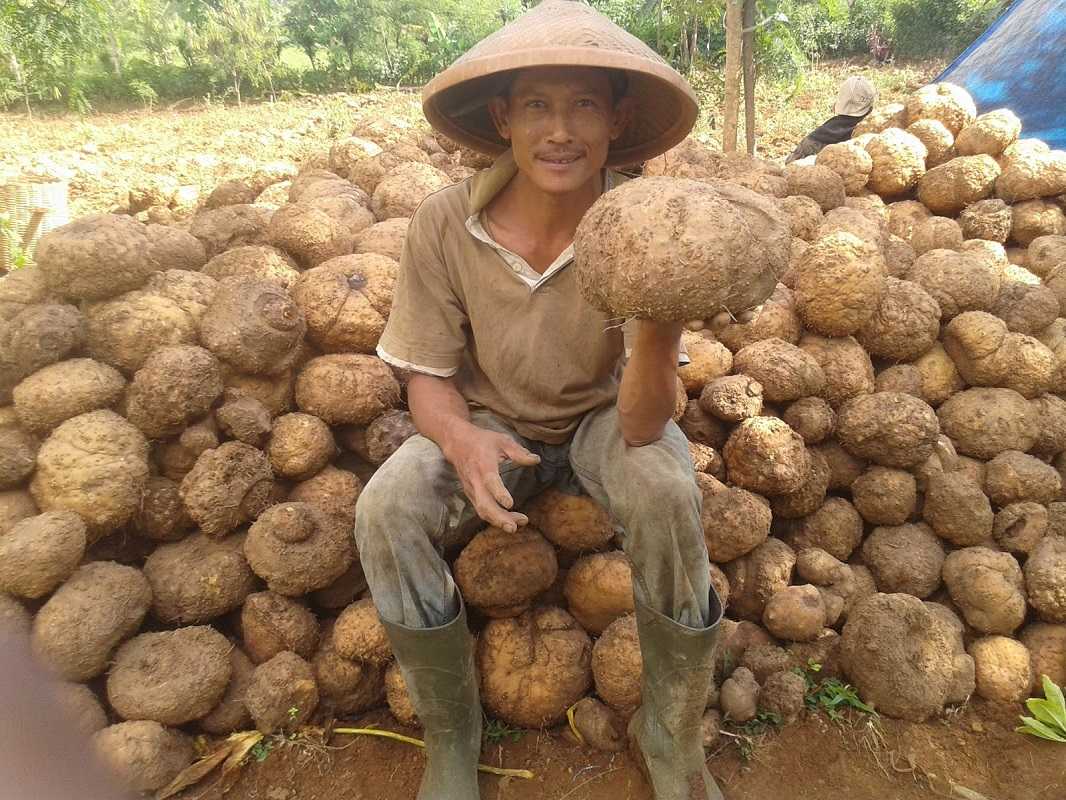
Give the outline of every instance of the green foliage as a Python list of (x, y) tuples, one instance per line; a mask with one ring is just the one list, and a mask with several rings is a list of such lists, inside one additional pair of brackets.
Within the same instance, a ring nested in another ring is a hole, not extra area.
[(281, 21), (275, 4), (269, 0), (218, 0), (218, 5), (206, 8), (200, 39), (201, 47), (228, 76), (239, 105), (242, 100), (241, 89), (243, 80), (257, 88), (269, 86), (273, 97), (273, 74), (279, 65), (282, 46)]
[(260, 763), (266, 760), (274, 746), (274, 741), (269, 738), (262, 738), (253, 746), (249, 752), (250, 755), (255, 761)]
[(894, 25), (896, 52), (903, 56), (946, 55), (957, 53), (971, 42), (1002, 10), (1006, 4), (1000, 0), (896, 0), (890, 7)]
[(11, 256), (11, 270), (21, 269), (29, 264), (29, 255), (21, 246), (21, 241), (17, 234), (15, 224), (8, 213), (0, 213), (0, 238), (4, 243), (4, 248)]
[(153, 87), (148, 83), (142, 80), (134, 79), (127, 82), (127, 86), (131, 94), (143, 103), (145, 110), (150, 111), (158, 100), (158, 95)]
[[(421, 85), (478, 41), (534, 4), (534, 0), (0, 0), (0, 107), (58, 105), (85, 112), (98, 100), (141, 104), (147, 109), (164, 100), (256, 97), (357, 89), (371, 85)], [(757, 0), (754, 32), (758, 76), (800, 82), (812, 59), (868, 54), (871, 32), (892, 44), (900, 56), (955, 54), (972, 41), (1003, 7), (1008, 0)], [(666, 60), (691, 75), (720, 70), (724, 57), (724, 0), (586, 0), (609, 17), (658, 51)], [(298, 60), (282, 57), (285, 52), (302, 54)]]
[(483, 729), (483, 738), (490, 744), (499, 744), (508, 739), (513, 742), (517, 742), (521, 737), (523, 732), (519, 729), (513, 728), (503, 721), (496, 719), (486, 719)]
[(1062, 689), (1044, 674), (1042, 680), (1045, 698), (1031, 698), (1026, 701), (1026, 705), (1032, 716), (1023, 716), (1019, 719), (1023, 724), (1014, 730), (1018, 732), (1055, 742), (1066, 743), (1066, 702)]
[(878, 716), (874, 708), (862, 701), (856, 689), (850, 685), (836, 678), (824, 678), (819, 680), (817, 676), (821, 669), (821, 664), (809, 660), (805, 668), (797, 667), (792, 670), (803, 677), (806, 683), (805, 704), (810, 711), (823, 711), (833, 722), (842, 722), (845, 718), (845, 711), (849, 709), (876, 717)]

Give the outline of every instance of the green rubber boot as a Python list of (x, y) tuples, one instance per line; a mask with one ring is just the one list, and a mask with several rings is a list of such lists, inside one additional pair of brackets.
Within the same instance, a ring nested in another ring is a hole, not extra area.
[(642, 704), (631, 720), (628, 731), (634, 754), (652, 787), (655, 800), (724, 800), (724, 796), (706, 767), (702, 739), (702, 718), (714, 671), (715, 649), (723, 609), (713, 588), (710, 594), (710, 618), (715, 621), (708, 628), (694, 629), (680, 624), (638, 602), (636, 606), (636, 617), (643, 661)]
[(416, 712), (423, 727), (427, 762), (417, 800), (479, 800), (477, 769), (482, 737), (482, 713), (474, 664), (473, 640), (467, 626), (465, 610), (460, 599), (459, 613), (452, 621), (440, 627), (424, 629), (411, 628), (382, 620)]

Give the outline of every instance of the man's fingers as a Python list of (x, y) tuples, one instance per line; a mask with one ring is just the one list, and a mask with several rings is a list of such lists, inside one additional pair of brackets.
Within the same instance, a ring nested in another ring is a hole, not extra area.
[(486, 496), (481, 502), (475, 503), (475, 510), (483, 521), (490, 525), (510, 533), (516, 532), (519, 527), (527, 524), (528, 518), (521, 514), (507, 511), (499, 506), (490, 498)]
[(514, 502), (513, 498), (505, 486), (499, 473), (494, 471), (486, 475), (484, 480), (484, 484), (489, 493), (499, 506), (505, 509), (510, 509), (514, 507)]
[(540, 463), (540, 457), (520, 445), (509, 438), (503, 449), (504, 454), (512, 461), (522, 466), (534, 466)]

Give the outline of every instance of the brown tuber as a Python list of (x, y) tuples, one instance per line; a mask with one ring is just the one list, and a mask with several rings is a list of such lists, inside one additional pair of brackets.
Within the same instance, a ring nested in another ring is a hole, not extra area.
[(769, 632), (777, 638), (792, 641), (811, 641), (818, 636), (826, 624), (826, 609), (822, 596), (816, 587), (808, 584), (799, 586), (789, 586), (775, 593), (766, 603), (762, 617), (763, 623)]
[(599, 637), (592, 650), (592, 669), (597, 693), (609, 707), (625, 717), (630, 717), (640, 704), (641, 697), (642, 658), (635, 615), (630, 614), (616, 619)]
[(568, 613), (556, 607), (542, 605), (517, 617), (490, 620), (478, 638), (476, 660), (481, 679), (481, 696), (486, 709), (493, 715), (512, 725), (529, 728), (538, 728), (555, 724), (565, 716), (566, 711), (586, 693), (592, 682), (592, 645), (588, 636)]
[(769, 417), (754, 417), (741, 422), (727, 441), (723, 453), (731, 481), (739, 487), (766, 495), (785, 494), (798, 490), (807, 477), (810, 467), (810, 458), (802, 439), (780, 419)]
[(724, 564), (751, 552), (769, 536), (772, 515), (769, 505), (762, 497), (739, 487), (725, 485), (709, 476), (697, 479), (703, 493), (702, 517), (706, 544), (711, 561)]
[(1060, 536), (1045, 536), (1030, 552), (1024, 568), (1024, 574), (1030, 605), (1034, 608), (1041, 619), (1047, 622), (1066, 623), (1066, 539)]
[(632, 572), (627, 556), (619, 550), (603, 553), (596, 553), (581, 557), (571, 566), (566, 575), (563, 590), (569, 611), (589, 634), (599, 635), (616, 619), (634, 610)]
[(960, 454), (982, 459), (990, 459), (1007, 450), (1027, 451), (1036, 443), (1040, 430), (1040, 422), (1035, 407), (1014, 390), (995, 388), (971, 388), (953, 395), (938, 408), (937, 412), (942, 432), (949, 436)]
[(843, 630), (841, 656), (845, 672), (866, 702), (873, 704), (881, 714), (913, 721), (922, 721), (940, 712), (948, 701), (956, 682), (956, 672), (963, 667), (961, 647), (954, 630), (916, 597), (903, 594), (876, 594), (862, 601), (851, 613)]
[(367, 598), (355, 602), (344, 609), (338, 617), (332, 631), (332, 645), (339, 656), (348, 660), (365, 662), (378, 666), (384, 666), (392, 657), (392, 650), (384, 627), (379, 618), (377, 610), (371, 599)]
[(984, 547), (968, 547), (950, 553), (945, 560), (943, 568), (943, 579), (952, 601), (970, 626), (982, 633), (1010, 635), (1024, 622), (1027, 608), (1022, 570), (1013, 556)]
[(271, 591), (251, 593), (245, 599), (240, 612), (240, 626), (242, 641), (249, 657), (256, 664), (264, 663), (283, 651), (291, 651), (308, 660), (314, 653), (319, 640), (319, 624), (313, 613), (297, 601)]
[(960, 471), (932, 475), (928, 480), (922, 512), (923, 518), (938, 536), (958, 547), (967, 547), (989, 541), (992, 535), (994, 517), (990, 503), (981, 486), (972, 476)]
[(132, 792), (153, 792), (164, 788), (180, 773), (192, 764), (197, 755), (191, 738), (177, 730), (167, 728), (154, 721), (138, 720), (111, 725), (93, 734), (90, 743), (93, 752), (120, 785)]
[(29, 488), (38, 506), (45, 511), (67, 510), (77, 512), (85, 522), (90, 543), (119, 528), (131, 519), (139, 507), (148, 476), (148, 445), (143, 435), (126, 420), (110, 410), (98, 410), (73, 417), (57, 427), (41, 446), (37, 456), (37, 467)]
[(302, 411), (317, 416), (328, 424), (367, 424), (386, 410), (396, 405), (400, 398), (400, 387), (390, 368), (382, 361), (374, 356), (351, 354), (333, 354), (314, 358), (305, 365), (298, 375), (295, 390), (296, 403)]
[(64, 679), (74, 681), (85, 681), (102, 673), (106, 669), (114, 647), (138, 630), (151, 604), (151, 590), (148, 582), (139, 570), (111, 562), (91, 562), (80, 567), (51, 597), (38, 612), (33, 623), (32, 650), (42, 664)]
[(150, 257), (150, 242), (147, 227), (131, 217), (112, 214), (98, 214), (84, 217), (50, 231), (41, 237), (36, 254), (36, 262), (51, 289), (65, 296), (82, 300), (100, 300), (140, 287), (161, 266)]
[(549, 588), (556, 579), (558, 568), (555, 552), (547, 540), (536, 530), (527, 526), (511, 534), (492, 526), (474, 536), (456, 559), (454, 567), (455, 580), (468, 604), (494, 617), (515, 616), (527, 610), (535, 597)]
[(126, 417), (147, 437), (155, 439), (178, 434), (196, 419), (205, 415), (223, 391), (222, 377), (218, 361), (205, 349), (194, 346), (171, 346), (159, 348), (151, 353), (129, 383), (126, 396)]
[(863, 562), (873, 574), (879, 591), (887, 593), (904, 593), (923, 599), (929, 597), (940, 585), (945, 553), (939, 540), (927, 525), (920, 523), (876, 528), (867, 536), (862, 545)]
[(264, 511), (250, 528), (244, 543), (244, 551), (252, 570), (264, 580), (272, 591), (288, 596), (298, 596), (327, 586), (346, 571), (355, 559), (354, 545), (350, 532), (337, 517), (328, 515), (308, 503), (288, 502), (273, 506)]
[(231, 677), (232, 668), (229, 656), (231, 645), (224, 636), (209, 626), (196, 626), (161, 632), (145, 633), (135, 637), (118, 648), (107, 681), (107, 694), (110, 705), (120, 717), (129, 720), (147, 719), (168, 725), (180, 725), (204, 716), (220, 703)]
[(20, 424), (30, 432), (39, 433), (47, 432), (66, 420), (83, 413), (113, 406), (122, 394), (126, 381), (118, 371), (108, 365), (86, 358), (72, 358), (37, 370), (14, 387), (13, 402)]
[(932, 453), (939, 431), (939, 427), (935, 412), (923, 401), (910, 395), (898, 393), (882, 392), (857, 397), (844, 404), (839, 410), (836, 431), (837, 438), (848, 451), (861, 458), (873, 461), (883, 466), (898, 467), (911, 467), (922, 462)]
[(309, 721), (318, 705), (320, 696), (311, 665), (294, 652), (282, 652), (255, 668), (246, 691), (245, 703), (259, 731), (266, 734), (282, 731), (292, 732)]
[(279, 417), (274, 423), (266, 451), (274, 473), (293, 480), (306, 480), (321, 471), (335, 455), (337, 450), (332, 433), (326, 423), (313, 415), (296, 412)]
[(189, 514), (208, 536), (221, 536), (255, 519), (269, 503), (273, 485), (271, 469), (266, 455), (255, 448), (240, 442), (226, 442), (213, 449), (205, 450), (197, 459), (194, 466), (181, 482), (180, 492)]
[(49, 512), (22, 520), (0, 535), (0, 592), (20, 598), (35, 599), (47, 596), (73, 573), (82, 559), (86, 544), (86, 527), (81, 518), (72, 511)]
[(276, 374), (293, 365), (298, 355), (306, 327), (304, 316), (285, 290), (270, 281), (248, 278), (231, 278), (220, 281), (218, 293), (200, 321), (200, 334), (203, 345), (217, 357), (243, 372), (255, 374)]
[(688, 180), (656, 177), (628, 182), (602, 196), (584, 217), (575, 235), (575, 264), (582, 293), (595, 308), (618, 317), (635, 316), (661, 320), (709, 319), (724, 309), (736, 313), (757, 306), (770, 296), (787, 265), (791, 236), (775, 203), (746, 189), (728, 184), (714, 185)]
[(147, 559), (144, 566), (144, 574), (152, 588), (153, 598), (152, 613), (162, 622), (173, 625), (205, 623), (240, 607), (255, 586), (255, 578), (242, 552), (243, 535), (238, 534), (219, 540), (197, 533), (178, 542), (161, 545)]

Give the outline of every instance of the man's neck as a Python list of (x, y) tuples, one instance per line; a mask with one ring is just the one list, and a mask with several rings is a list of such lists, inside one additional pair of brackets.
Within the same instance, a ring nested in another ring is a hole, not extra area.
[(578, 225), (586, 212), (602, 193), (602, 173), (575, 192), (562, 195), (543, 192), (520, 170), (508, 184), (486, 208), (491, 218), (498, 226), (513, 231), (520, 228), (524, 234), (535, 241), (548, 242), (571, 241)]

